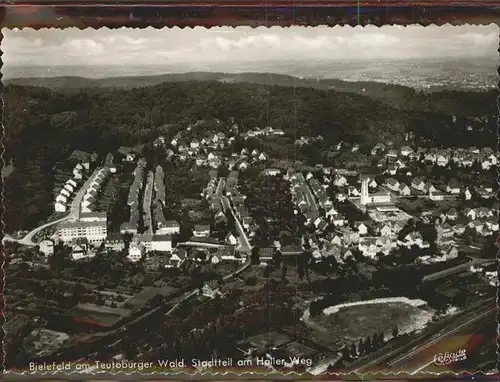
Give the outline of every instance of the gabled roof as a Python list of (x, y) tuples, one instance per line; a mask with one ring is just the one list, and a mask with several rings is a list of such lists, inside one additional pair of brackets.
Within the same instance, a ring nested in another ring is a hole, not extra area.
[(210, 225), (195, 225), (195, 228), (194, 226), (195, 231), (203, 231), (210, 230)]

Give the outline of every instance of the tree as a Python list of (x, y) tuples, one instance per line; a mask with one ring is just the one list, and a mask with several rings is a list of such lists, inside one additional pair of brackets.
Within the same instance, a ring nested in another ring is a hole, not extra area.
[(359, 341), (358, 347), (358, 351), (360, 355), (364, 354), (366, 349), (365, 350), (365, 345), (362, 337)]
[(365, 351), (368, 352), (373, 349), (372, 344), (371, 337), (369, 336), (365, 338)]
[(257, 284), (257, 278), (254, 276), (250, 276), (246, 278), (245, 277), (244, 283), (245, 281), (245, 285), (253, 286)]
[(270, 266), (269, 264), (265, 266), (263, 273), (263, 277), (265, 278), (269, 278), (270, 276)]
[(357, 357), (358, 353), (357, 348), (355, 343), (353, 342), (351, 345), (350, 349), (350, 353), (351, 357)]
[(309, 308), (309, 312), (311, 317), (316, 317), (320, 315), (322, 311), (319, 301), (316, 300), (311, 302)]
[(282, 257), (281, 251), (280, 251), (276, 249), (274, 252), (273, 257), (273, 262), (275, 269), (279, 269), (281, 265)]
[(302, 281), (305, 275), (305, 271), (303, 267), (299, 265), (297, 268), (297, 273), (299, 277), (300, 280)]
[(426, 241), (431, 244), (434, 244), (437, 239), (437, 231), (435, 226), (430, 224), (422, 223), (421, 223), (416, 226), (418, 230), (421, 234), (424, 242), (425, 241)]
[(287, 268), (284, 264), (282, 267), (282, 273), (281, 278), (283, 283), (286, 280)]
[(259, 253), (259, 248), (257, 247), (253, 247), (251, 251), (251, 264), (254, 265), (258, 265), (260, 264)]
[(83, 295), (87, 292), (87, 289), (80, 283), (76, 283), (73, 290), (72, 298), (74, 305), (78, 304), (78, 303)]
[(351, 354), (353, 354), (349, 352), (349, 348), (345, 345), (344, 345), (341, 350), (342, 355), (342, 359), (345, 360), (350, 360), (351, 358)]
[(392, 331), (392, 335), (395, 339), (396, 338), (399, 336), (399, 330), (397, 326), (394, 326)]

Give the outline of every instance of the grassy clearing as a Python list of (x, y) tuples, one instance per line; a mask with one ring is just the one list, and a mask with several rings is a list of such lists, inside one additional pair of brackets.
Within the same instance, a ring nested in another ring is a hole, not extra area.
[[(344, 343), (350, 343), (358, 340), (381, 332), (390, 333), (395, 325), (401, 328), (409, 326), (413, 323), (416, 318), (424, 312), (421, 308), (415, 307), (411, 305), (399, 302), (389, 303), (358, 305), (342, 308), (336, 313), (328, 315), (324, 314), (317, 318), (311, 319), (315, 325), (311, 328), (315, 337), (318, 342), (327, 346), (339, 347)], [(322, 328), (325, 330), (318, 330)]]

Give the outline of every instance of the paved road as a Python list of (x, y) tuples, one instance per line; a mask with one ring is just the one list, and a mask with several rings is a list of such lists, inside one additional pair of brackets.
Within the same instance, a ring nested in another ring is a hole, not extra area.
[(239, 220), (236, 216), (228, 198), (226, 196), (222, 195), (222, 191), (225, 184), (225, 178), (220, 178), (216, 190), (216, 194), (213, 196), (220, 198), (223, 208), (225, 212), (229, 210), (233, 216), (239, 235), (241, 245), (237, 249), (238, 251), (243, 252), (250, 252), (252, 248), (249, 241), (248, 237)]
[(34, 229), (27, 234), (21, 239), (16, 239), (6, 234), (2, 240), (3, 241), (13, 241), (23, 245), (30, 246), (35, 246), (39, 244), (35, 242), (34, 243), (33, 239), (35, 235), (46, 228), (68, 220), (78, 220), (80, 215), (80, 204), (83, 197), (86, 191), (99, 169), (98, 167), (78, 191), (75, 195), (71, 203), (70, 207), (70, 211), (68, 215), (64, 217), (42, 225)]
[(154, 181), (154, 174), (151, 170), (148, 174), (147, 181), (144, 193), (143, 201), (144, 221), (144, 225), (147, 230), (147, 234), (153, 234), (153, 225), (152, 218), (151, 209)]
[(297, 176), (300, 180), (303, 186), (303, 187), (308, 204), (312, 210), (316, 213), (318, 213), (318, 207), (314, 196), (311, 190), (302, 173), (298, 173)]
[(225, 184), (225, 178), (219, 178), (219, 181), (216, 190), (215, 194), (218, 195), (222, 195), (222, 192), (224, 188)]
[(232, 207), (227, 197), (223, 196), (220, 196), (221, 198), (222, 203), (225, 210), (230, 210), (235, 222), (239, 235), (241, 244), (243, 244), (241, 246), (237, 248), (238, 251), (243, 252), (250, 252), (252, 248), (246, 233), (241, 224), (239, 220), (236, 216)]

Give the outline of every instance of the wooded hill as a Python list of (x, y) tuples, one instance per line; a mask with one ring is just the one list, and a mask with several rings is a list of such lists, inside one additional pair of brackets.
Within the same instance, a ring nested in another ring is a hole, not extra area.
[[(453, 92), (423, 93), (399, 86), (373, 84), (371, 96), (356, 94), (355, 86), (369, 88), (366, 84), (349, 84), (351, 91), (344, 92), (322, 88), (272, 85), (273, 82), (296, 80), (286, 76), (265, 76), (250, 74), (239, 77), (271, 83), (267, 85), (240, 82), (202, 81), (201, 74), (194, 73), (195, 81), (165, 82), (157, 85), (127, 88), (107, 85), (119, 80), (109, 79), (91, 83), (99, 87), (86, 87), (76, 80), (46, 79), (29, 80), (32, 85), (53, 80), (52, 89), (34, 86), (6, 85), (4, 89), (5, 163), (14, 158), (15, 170), (6, 181), (5, 202), (7, 210), (3, 221), (18, 228), (20, 220), (39, 217), (52, 208), (52, 189), (51, 170), (56, 162), (64, 159), (75, 149), (104, 154), (123, 146), (133, 146), (150, 142), (159, 135), (158, 127), (167, 124), (186, 126), (199, 120), (221, 119), (224, 123), (233, 117), (243, 131), (257, 127), (271, 126), (283, 129), (290, 138), (322, 135), (327, 145), (342, 141), (369, 145), (390, 140), (401, 143), (405, 133), (411, 131), (419, 138), (419, 144), (445, 147), (496, 146), (496, 104), (497, 92)], [(136, 85), (141, 79), (133, 79)]]

